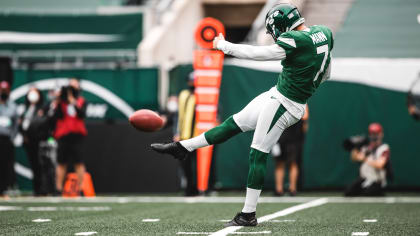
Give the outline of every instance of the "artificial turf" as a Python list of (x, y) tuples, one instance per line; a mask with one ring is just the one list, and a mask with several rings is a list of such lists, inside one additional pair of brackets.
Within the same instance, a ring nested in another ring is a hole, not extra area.
[[(73, 235), (80, 232), (97, 232), (97, 235), (175, 235), (179, 232), (215, 232), (224, 228), (222, 220), (231, 219), (242, 207), (242, 203), (144, 203), (76, 202), (45, 203), (11, 202), (0, 201), (0, 207), (9, 206), (20, 207), (20, 210), (0, 211), (0, 235)], [(369, 232), (369, 235), (420, 235), (420, 203), (328, 203), (323, 205), (302, 210), (276, 219), (291, 221), (265, 222), (254, 228), (245, 227), (236, 232), (252, 232), (271, 231), (270, 235), (350, 235), (354, 232)], [(300, 204), (298, 203), (261, 203), (258, 207), (258, 217), (269, 214)], [(50, 222), (36, 223), (31, 221), (39, 218), (52, 220)], [(142, 222), (143, 219), (161, 219), (157, 222)], [(378, 219), (373, 223), (364, 223), (363, 219)], [(35, 207), (56, 207), (43, 209)], [(35, 210), (47, 210), (51, 211), (37, 211)]]

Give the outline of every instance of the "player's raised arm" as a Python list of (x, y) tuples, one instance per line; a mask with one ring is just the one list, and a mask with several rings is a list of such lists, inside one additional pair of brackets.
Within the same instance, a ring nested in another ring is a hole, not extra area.
[(286, 53), (284, 49), (279, 46), (275, 44), (268, 46), (255, 46), (240, 44), (234, 44), (229, 42), (225, 40), (222, 34), (214, 38), (213, 45), (214, 48), (222, 51), (226, 54), (231, 55), (237, 58), (243, 59), (247, 59), (263, 61), (272, 60), (282, 60), (286, 58)]

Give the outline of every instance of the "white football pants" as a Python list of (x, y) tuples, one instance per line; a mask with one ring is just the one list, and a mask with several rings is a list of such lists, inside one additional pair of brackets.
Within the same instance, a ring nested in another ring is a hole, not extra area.
[(290, 112), (285, 109), (281, 102), (281, 98), (282, 96), (274, 86), (272, 89), (261, 94), (255, 98), (244, 108), (233, 116), (235, 122), (243, 132), (255, 130), (251, 147), (265, 153), (269, 153), (272, 148), (278, 140), (285, 129), (290, 126), (296, 123), (302, 117), (296, 118)]

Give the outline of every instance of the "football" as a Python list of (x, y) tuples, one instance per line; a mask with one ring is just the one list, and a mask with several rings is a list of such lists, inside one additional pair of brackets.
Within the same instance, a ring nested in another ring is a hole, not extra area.
[(132, 126), (138, 130), (148, 132), (153, 132), (158, 130), (162, 128), (164, 123), (162, 118), (155, 112), (147, 109), (142, 109), (135, 112), (129, 117), (129, 121)]

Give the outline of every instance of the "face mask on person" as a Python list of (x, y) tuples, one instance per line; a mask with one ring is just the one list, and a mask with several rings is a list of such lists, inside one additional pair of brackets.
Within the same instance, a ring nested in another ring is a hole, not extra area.
[(371, 142), (375, 142), (379, 141), (379, 135), (369, 135), (369, 139)]
[(39, 100), (39, 94), (35, 91), (31, 91), (28, 93), (28, 97), (27, 97), (29, 102), (35, 104), (33, 103), (37, 103)]
[(167, 103), (167, 108), (168, 112), (174, 113), (175, 112), (178, 110), (178, 104), (176, 100), (169, 100)]
[(7, 101), (8, 97), (9, 97), (9, 93), (3, 91), (3, 92), (0, 93), (0, 99), (3, 101)]

